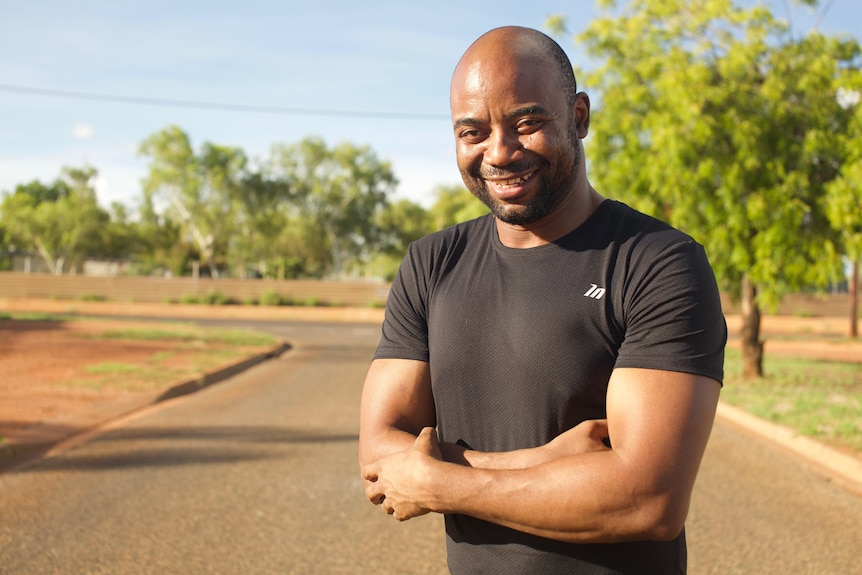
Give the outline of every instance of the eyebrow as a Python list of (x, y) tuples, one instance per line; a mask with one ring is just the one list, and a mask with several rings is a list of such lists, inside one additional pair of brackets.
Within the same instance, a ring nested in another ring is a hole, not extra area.
[(548, 116), (552, 115), (550, 111), (546, 108), (540, 105), (534, 104), (536, 105), (530, 105), (519, 108), (511, 112), (507, 117), (516, 117), (528, 115), (544, 115)]
[[(540, 105), (528, 105), (514, 110), (505, 115), (509, 119), (524, 116), (534, 115), (547, 116), (551, 116), (552, 114), (548, 109)], [(476, 118), (468, 117), (464, 118), (459, 118), (454, 122), (453, 127), (455, 129), (466, 126), (472, 127), (482, 125), (484, 122)]]

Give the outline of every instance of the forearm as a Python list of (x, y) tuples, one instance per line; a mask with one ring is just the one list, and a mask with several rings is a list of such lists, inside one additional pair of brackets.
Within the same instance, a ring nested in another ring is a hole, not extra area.
[(581, 454), (523, 469), (469, 468), (442, 463), (427, 470), (427, 478), (432, 486), (423, 492), (433, 494), (431, 500), (422, 503), (423, 507), (439, 513), (468, 515), (539, 536), (563, 541), (583, 543), (673, 538), (678, 534), (685, 516), (689, 493), (682, 504), (678, 494), (669, 490), (669, 485), (639, 483), (633, 476), (637, 474), (618, 454), (608, 451)]
[(574, 455), (597, 451), (604, 451), (609, 449), (604, 442), (608, 436), (607, 420), (588, 420), (563, 433), (547, 444), (538, 447), (504, 452), (484, 452), (452, 444), (441, 444), (441, 450), (446, 461), (483, 469), (525, 469)]
[(359, 443), (359, 458), (360, 466), (366, 465), (381, 458), (394, 453), (406, 450), (412, 446), (416, 439), (416, 435), (407, 431), (399, 429), (395, 427), (390, 427), (376, 430), (373, 434), (360, 434)]
[[(700, 461), (706, 446), (720, 386), (708, 378), (673, 372), (628, 369), (615, 371), (608, 388), (608, 422), (586, 422), (558, 436), (546, 446), (503, 455), (463, 451), (461, 465), (452, 464), (451, 452), (445, 461), (432, 427), (425, 428), (410, 448), (381, 459), (363, 469), (367, 498), (401, 521), (429, 512), (467, 515), (544, 537), (571, 542), (605, 542), (675, 538), (682, 529)], [(601, 440), (611, 437), (614, 449), (607, 448)]]

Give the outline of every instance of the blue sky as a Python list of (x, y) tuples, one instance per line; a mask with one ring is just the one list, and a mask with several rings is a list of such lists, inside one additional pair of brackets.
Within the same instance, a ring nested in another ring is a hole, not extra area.
[[(263, 0), (194, 2), (179, 0), (0, 0), (0, 191), (11, 191), (17, 184), (34, 180), (53, 181), (62, 166), (90, 164), (99, 170), (98, 197), (105, 206), (116, 200), (134, 206), (147, 163), (136, 153), (141, 140), (173, 123), (188, 132), (196, 148), (204, 141), (241, 147), (252, 157), (264, 157), (274, 143), (294, 143), (309, 135), (320, 135), (331, 145), (344, 141), (370, 145), (379, 157), (391, 161), (400, 183), (398, 195), (430, 206), (434, 185), (459, 183), (448, 115), (448, 84), (453, 67), (466, 47), (480, 34), (497, 26), (515, 24), (540, 28), (550, 14), (566, 15), (572, 34), (584, 28), (594, 14), (593, 1), (438, 0), (431, 2), (372, 0), (363, 3), (338, 0)], [(237, 111), (175, 106), (161, 106), (47, 96), (15, 91), (15, 87), (45, 89), (140, 98), (308, 110), (333, 110), (423, 116), (394, 119)], [(846, 32), (862, 39), (862, 5), (856, 0), (834, 0), (819, 28), (828, 33)], [(569, 36), (559, 40), (574, 62), (584, 64), (583, 54)], [(810, 28), (816, 17), (803, 8), (793, 13), (797, 29)], [(784, 14), (784, 2), (774, 2), (778, 14)]]

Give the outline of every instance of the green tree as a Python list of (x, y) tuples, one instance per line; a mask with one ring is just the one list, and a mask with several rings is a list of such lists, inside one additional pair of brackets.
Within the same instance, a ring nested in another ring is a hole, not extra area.
[(184, 237), (182, 223), (159, 212), (156, 208), (153, 195), (143, 194), (139, 202), (136, 226), (139, 244), (134, 256), (134, 273), (141, 275), (170, 275), (181, 276), (190, 266), (190, 262), (197, 257), (197, 249)]
[(2, 213), (0, 213), (0, 271), (8, 271), (12, 269), (12, 251), (15, 246), (11, 241), (9, 235), (7, 234), (5, 226), (2, 221)]
[(826, 37), (814, 31), (797, 39), (766, 8), (741, 9), (728, 0), (634, 0), (621, 8), (611, 0), (602, 3), (608, 14), (593, 21), (579, 39), (603, 64), (585, 76), (587, 85), (597, 87), (589, 145), (594, 178), (600, 191), (619, 198), (688, 232), (706, 246), (721, 286), (740, 295), (743, 320), (742, 340), (744, 376), (762, 376), (761, 308), (775, 305), (787, 291), (825, 283), (836, 276), (839, 261), (837, 242), (825, 216), (823, 200), (826, 184), (835, 177), (843, 152), (833, 136), (845, 129), (835, 94), (847, 74), (858, 67), (859, 48), (854, 39)]
[[(248, 268), (253, 268), (262, 276), (278, 277), (269, 270), (269, 263), (284, 257), (285, 252), (280, 250), (276, 240), (287, 227), (293, 191), (289, 180), (268, 174), (262, 170), (248, 170), (239, 183), (242, 192), (239, 197), (235, 212), (233, 233), (229, 241), (228, 262), (240, 277), (246, 275)], [(284, 261), (281, 266), (284, 270)]]
[(318, 230), (317, 243), (325, 245), (329, 252), (328, 273), (334, 277), (342, 277), (349, 270), (356, 271), (369, 260), (383, 242), (382, 232), (376, 223), (379, 212), (386, 206), (389, 195), (393, 192), (397, 182), (389, 163), (378, 158), (369, 147), (343, 143), (330, 149), (321, 138), (309, 137), (294, 145), (277, 145), (273, 147), (270, 162), (270, 172), (283, 179), (292, 191), (294, 211)]
[(381, 241), (376, 254), (368, 268), (368, 274), (391, 281), (394, 277), (410, 243), (430, 233), (433, 229), (428, 212), (420, 205), (405, 198), (387, 205), (377, 216), (376, 224), (381, 232)]
[(862, 259), (862, 106), (859, 101), (862, 90), (862, 74), (856, 74), (855, 85), (850, 84), (850, 79), (841, 87), (836, 95), (839, 104), (848, 114), (846, 132), (839, 132), (836, 136), (846, 153), (837, 178), (827, 184), (825, 201), (827, 214), (833, 227), (840, 235), (844, 253), (850, 261), (850, 280), (849, 284), (850, 302), (849, 316), (850, 324), (849, 335), (854, 338), (858, 337), (858, 321), (859, 263)]
[(244, 217), (242, 180), (246, 177), (247, 158), (242, 149), (205, 143), (198, 154), (194, 152), (188, 135), (178, 127), (170, 126), (146, 139), (140, 146), (140, 153), (149, 159), (149, 172), (142, 182), (145, 202), (155, 206), (160, 202), (169, 206), (173, 219), (181, 223), (184, 230), (192, 240), (212, 277), (219, 277), (219, 263), (226, 262), (228, 246), (233, 233)]
[(434, 191), (435, 202), (429, 211), (433, 229), (442, 229), (458, 223), (479, 217), (488, 213), (487, 207), (462, 185), (439, 185)]
[(59, 275), (70, 265), (81, 262), (88, 255), (101, 249), (101, 233), (110, 218), (107, 212), (98, 206), (93, 183), (98, 171), (91, 167), (75, 168), (65, 167), (60, 177), (50, 185), (35, 181), (17, 186), (11, 194), (7, 194), (0, 205), (0, 220), (11, 242), (20, 250), (37, 250), (52, 274)]

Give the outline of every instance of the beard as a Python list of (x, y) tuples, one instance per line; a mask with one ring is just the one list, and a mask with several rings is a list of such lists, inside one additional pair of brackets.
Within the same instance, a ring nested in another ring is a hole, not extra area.
[[(572, 129), (570, 139), (570, 153), (558, 158), (556, 166), (543, 157), (510, 164), (504, 169), (488, 169), (482, 170), (480, 165), (461, 173), (464, 183), (474, 196), (484, 203), (496, 218), (507, 224), (523, 226), (537, 222), (555, 210), (572, 188), (580, 168), (580, 148), (577, 136)], [(491, 193), (484, 177), (505, 177), (510, 174), (522, 173), (536, 169), (536, 177), (540, 178), (537, 193), (526, 204), (511, 204), (500, 201)]]

